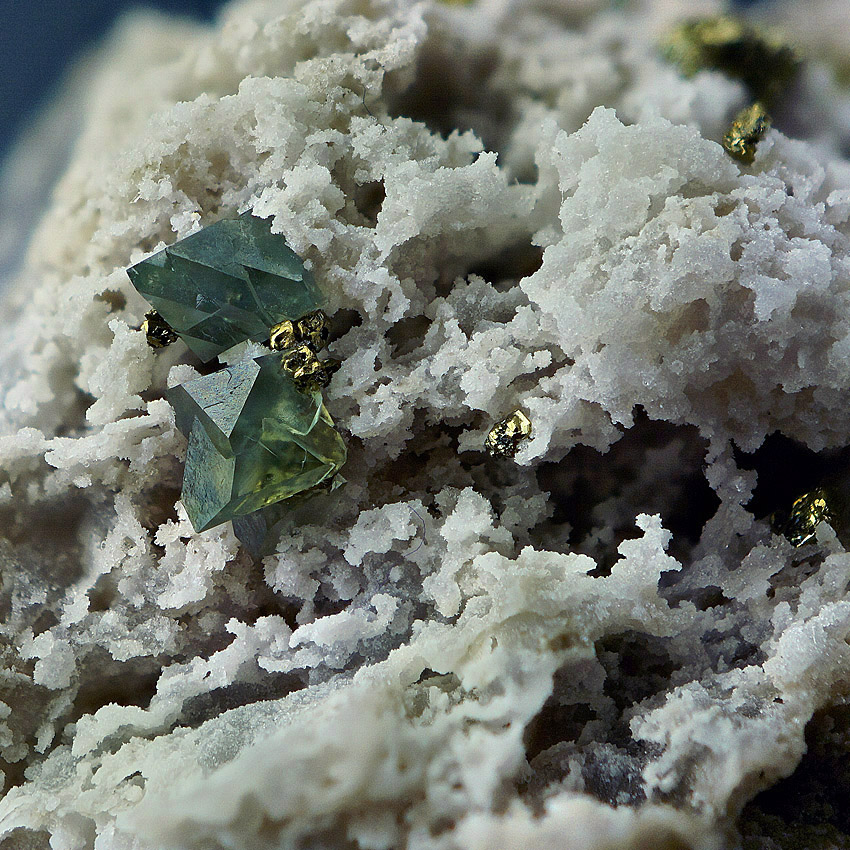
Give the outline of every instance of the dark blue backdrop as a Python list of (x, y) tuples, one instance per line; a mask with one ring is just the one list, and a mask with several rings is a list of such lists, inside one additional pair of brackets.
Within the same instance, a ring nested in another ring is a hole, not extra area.
[(0, 159), (20, 131), (22, 124), (34, 113), (57, 84), (70, 60), (103, 36), (121, 13), (132, 7), (147, 6), (170, 12), (211, 19), (224, 0), (70, 0), (0, 0)]

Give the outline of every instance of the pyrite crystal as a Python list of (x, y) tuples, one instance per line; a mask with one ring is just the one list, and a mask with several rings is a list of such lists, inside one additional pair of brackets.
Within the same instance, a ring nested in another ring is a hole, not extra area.
[(795, 499), (788, 513), (784, 515), (775, 515), (770, 519), (774, 531), (786, 537), (792, 545), (798, 547), (812, 540), (815, 536), (817, 526), (822, 520), (835, 525), (836, 514), (829, 491), (821, 486)]
[(181, 498), (195, 530), (202, 531), (236, 517), (243, 516), (321, 484), (336, 474), (346, 460), (346, 447), (322, 401), (321, 393), (299, 391), (289, 374), (281, 368), (279, 356), (271, 354), (237, 363), (169, 390), (167, 396), (175, 410), (178, 427), (189, 439)]
[(316, 352), (325, 346), (329, 338), (329, 332), (327, 324), (327, 318), (321, 310), (315, 310), (296, 321), (286, 320), (276, 325), (271, 329), (269, 337), (269, 345), (273, 350), (282, 351), (297, 346), (302, 343), (307, 345)]
[(753, 164), (758, 143), (770, 127), (770, 119), (764, 107), (759, 101), (738, 113), (724, 137), (723, 142), (724, 149), (734, 158), (746, 164)]
[(491, 456), (511, 458), (515, 455), (521, 442), (529, 437), (531, 432), (531, 421), (520, 409), (515, 411), (495, 424), (490, 430), (485, 440), (485, 449)]
[(178, 336), (154, 309), (145, 313), (144, 321), (141, 326), (141, 330), (145, 333), (147, 342), (149, 346), (156, 349), (165, 347), (175, 342)]
[(328, 386), (334, 373), (340, 368), (341, 362), (333, 358), (319, 359), (311, 346), (304, 344), (285, 352), (281, 361), (281, 368), (290, 375), (295, 385), (299, 390), (311, 392), (319, 389)]
[(204, 361), (209, 361), (223, 351), (246, 340), (267, 341), (270, 328), (287, 319), (296, 320), (318, 308), (323, 300), (311, 274), (281, 236), (270, 232), (270, 222), (246, 212), (237, 219), (222, 220), (206, 227), (128, 269), (128, 274), (136, 289), (155, 309), (171, 329)]

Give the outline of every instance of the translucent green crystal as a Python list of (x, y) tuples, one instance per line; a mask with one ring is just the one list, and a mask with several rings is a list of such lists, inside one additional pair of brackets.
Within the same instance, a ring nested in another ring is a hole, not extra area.
[(290, 376), (281, 368), (279, 355), (270, 354), (238, 363), (168, 390), (167, 397), (175, 410), (178, 427), (189, 439), (181, 498), (195, 530), (200, 531), (260, 509), (318, 485), (336, 473), (346, 460), (346, 447), (322, 401), (321, 392), (306, 393), (297, 390)]
[(285, 319), (295, 320), (318, 308), (324, 300), (311, 274), (281, 236), (270, 232), (271, 220), (258, 219), (248, 212), (236, 219), (222, 220), (206, 227), (128, 269), (128, 275), (138, 291), (198, 356), (205, 361), (245, 340), (263, 341), (268, 338), (270, 328)]
[(247, 515), (233, 517), (233, 531), (246, 550), (257, 559), (272, 553), (281, 536), (281, 527), (284, 520), (294, 507), (309, 500), (312, 506), (321, 508), (321, 501), (316, 505), (316, 499), (322, 496), (327, 496), (345, 484), (345, 479), (338, 474), (326, 479), (320, 485), (288, 499)]

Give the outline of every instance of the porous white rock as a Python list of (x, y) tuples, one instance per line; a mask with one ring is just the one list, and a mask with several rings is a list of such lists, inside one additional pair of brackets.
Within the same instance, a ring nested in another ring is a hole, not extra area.
[[(686, 81), (659, 57), (655, 41), (683, 15), (717, 13), (720, 2), (483, 0), (467, 7), (401, 0), (240, 0), (210, 28), (143, 14), (124, 21), (90, 72), (81, 134), (8, 298), (0, 344), (0, 637), (4, 664), (0, 676), (0, 847), (63, 850), (302, 847), (434, 850), (534, 846), (583, 850), (735, 846), (739, 827), (757, 847), (779, 847), (769, 802), (749, 802), (810, 759), (850, 759), (850, 724), (841, 712), (850, 684), (850, 554), (829, 524), (798, 551), (746, 507), (773, 470), (754, 451), (778, 431), (813, 468), (816, 452), (850, 443), (850, 163), (850, 100), (838, 74), (847, 46), (807, 18), (801, 33), (813, 56), (750, 167), (731, 161), (717, 141), (748, 95), (741, 84), (710, 71)], [(227, 524), (196, 535), (178, 498), (185, 445), (162, 393), (200, 366), (181, 344), (151, 351), (138, 327), (145, 309), (124, 268), (209, 223), (252, 207), (306, 260), (330, 303), (333, 354), (345, 361), (324, 396), (350, 451), (343, 488), (292, 504), (274, 553), (255, 563)], [(533, 432), (514, 460), (487, 458), (481, 444), (493, 422), (520, 407), (532, 418)], [(825, 21), (845, 10), (846, 0), (820, 0)], [(798, 6), (772, 11), (796, 27)], [(831, 838), (845, 841), (837, 815)]]

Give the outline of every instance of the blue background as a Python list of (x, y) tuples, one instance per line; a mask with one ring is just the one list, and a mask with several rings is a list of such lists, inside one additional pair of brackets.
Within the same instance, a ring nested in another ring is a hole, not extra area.
[(171, 13), (178, 13), (208, 20), (213, 18), (224, 0), (148, 0), (142, 4), (137, 0), (0, 0), (0, 159), (5, 154), (26, 123), (42, 105), (59, 83), (70, 61), (103, 37), (121, 13), (135, 7), (145, 6)]

